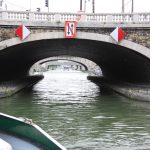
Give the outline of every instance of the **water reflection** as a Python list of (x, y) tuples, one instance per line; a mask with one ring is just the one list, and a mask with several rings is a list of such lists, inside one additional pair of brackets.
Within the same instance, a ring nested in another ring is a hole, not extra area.
[(68, 150), (129, 150), (150, 149), (150, 107), (150, 103), (145, 103), (133, 101), (122, 97), (115, 94), (111, 94), (107, 95), (102, 93), (103, 90), (93, 83), (86, 79), (87, 74), (79, 73), (54, 73), (50, 72), (45, 74), (45, 78), (36, 85), (33, 88), (30, 92), (28, 91), (0, 101), (0, 111), (6, 113), (11, 114), (17, 116), (22, 116), (34, 119), (34, 121), (62, 144), (68, 148)]
[(83, 73), (69, 72), (64, 72), (60, 74), (60, 72), (55, 72), (50, 71), (52, 72), (46, 72), (44, 75), (46, 80), (44, 80), (35, 86), (33, 90), (33, 93), (35, 97), (42, 100), (42, 103), (48, 104), (53, 103), (86, 103), (90, 102), (95, 101), (95, 97), (98, 97), (100, 93), (100, 90), (98, 86), (97, 86), (93, 83), (87, 80), (87, 75), (89, 74)]

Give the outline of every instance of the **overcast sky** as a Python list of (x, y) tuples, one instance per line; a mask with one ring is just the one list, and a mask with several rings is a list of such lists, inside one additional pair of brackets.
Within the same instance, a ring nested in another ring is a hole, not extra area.
[[(8, 11), (9, 10), (27, 10), (31, 8), (32, 11), (36, 11), (36, 8), (41, 8), (41, 11), (48, 11), (48, 10), (45, 6), (45, 0), (3, 0), (6, 2)], [(49, 0), (49, 6), (50, 12), (75, 12), (79, 11), (80, 7), (80, 0)], [(110, 13), (110, 12), (114, 13), (121, 12), (121, 4), (122, 0), (95, 0), (95, 12), (98, 13)], [(150, 12), (150, 0), (134, 0), (134, 11), (137, 12)], [(128, 12), (126, 13), (131, 12), (131, 0), (125, 0), (125, 11)], [(86, 5), (86, 12), (89, 13), (92, 11), (92, 3), (91, 1), (93, 0), (86, 0), (87, 2)], [(83, 1), (83, 8), (84, 6), (84, 2), (85, 0), (81, 0)]]

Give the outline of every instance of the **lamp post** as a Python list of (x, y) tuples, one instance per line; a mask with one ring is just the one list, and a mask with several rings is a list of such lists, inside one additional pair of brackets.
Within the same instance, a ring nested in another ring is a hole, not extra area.
[(92, 0), (92, 12), (95, 13), (95, 0)]
[(82, 11), (82, 0), (80, 0), (80, 11)]
[(125, 10), (124, 9), (124, 0), (122, 0), (122, 12), (123, 14)]
[(123, 14), (125, 10), (124, 9), (124, 0), (122, 0), (122, 12)]
[(131, 11), (133, 14), (134, 10), (134, 0), (132, 0), (132, 4), (131, 8), (132, 6)]
[(45, 0), (45, 7), (47, 7), (48, 8), (48, 12), (49, 12), (49, 0)]
[(84, 0), (84, 13), (86, 13), (86, 6), (87, 0)]

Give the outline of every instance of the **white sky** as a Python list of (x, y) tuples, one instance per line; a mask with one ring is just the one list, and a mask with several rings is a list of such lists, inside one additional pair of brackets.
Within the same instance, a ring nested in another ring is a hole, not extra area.
[[(47, 7), (45, 7), (45, 0), (4, 0), (7, 4), (7, 9), (10, 10), (22, 10), (22, 11), (30, 9), (30, 6), (32, 11), (36, 11), (36, 8), (41, 8), (41, 11), (48, 11)], [(80, 0), (49, 0), (49, 6), (50, 12), (75, 12), (79, 11), (80, 7)], [(95, 12), (98, 13), (114, 13), (121, 12), (121, 4), (122, 0), (95, 0)], [(134, 0), (134, 11), (137, 12), (150, 12), (150, 0)], [(126, 5), (125, 6), (125, 12), (131, 12), (131, 0), (125, 0)], [(92, 10), (91, 6), (92, 2), (88, 2), (88, 0), (87, 0), (86, 11), (88, 13), (90, 13)], [(83, 2), (83, 8), (84, 6), (84, 0), (82, 0)], [(91, 1), (93, 0), (89, 0)], [(30, 4), (31, 2), (31, 6)]]

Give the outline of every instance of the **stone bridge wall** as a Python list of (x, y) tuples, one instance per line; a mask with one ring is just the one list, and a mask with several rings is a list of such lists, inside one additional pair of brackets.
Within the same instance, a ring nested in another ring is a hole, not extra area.
[[(143, 27), (145, 28), (139, 27), (123, 27), (123, 29), (126, 33), (126, 35), (125, 39), (126, 39), (133, 42), (137, 43), (146, 47), (150, 48), (150, 27)], [(98, 27), (98, 25), (93, 24), (93, 27), (91, 24), (90, 27), (83, 25), (83, 27), (79, 24), (77, 27), (77, 31), (82, 31), (87, 32), (98, 33), (106, 35), (110, 35), (110, 34), (113, 30), (116, 27), (110, 26), (112, 27)], [(15, 32), (15, 28), (16, 30), (17, 26), (1, 26), (0, 29), (0, 41), (1, 41), (15, 37), (16, 37)], [(63, 25), (57, 27), (53, 25), (52, 27), (51, 24), (48, 28), (48, 26), (44, 27), (28, 27), (31, 31), (32, 34), (37, 33), (47, 32), (58, 31), (62, 31), (63, 29)]]

